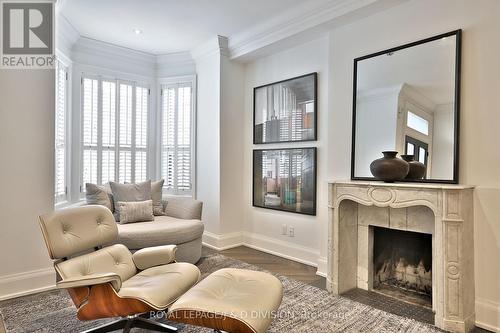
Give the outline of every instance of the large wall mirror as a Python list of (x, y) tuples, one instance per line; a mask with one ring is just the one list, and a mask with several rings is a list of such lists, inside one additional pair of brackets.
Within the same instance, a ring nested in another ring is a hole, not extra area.
[(359, 58), (354, 60), (353, 123), (351, 178), (357, 180), (373, 179), (370, 169), (370, 163), (381, 156), (382, 151), (397, 151), (401, 154), (409, 154), (428, 167), (423, 182), (458, 183), (458, 155), (460, 67), (461, 30), (451, 32)]

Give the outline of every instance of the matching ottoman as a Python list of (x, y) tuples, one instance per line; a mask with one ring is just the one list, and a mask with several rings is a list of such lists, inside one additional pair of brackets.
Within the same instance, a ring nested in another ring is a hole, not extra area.
[(168, 318), (174, 321), (236, 333), (264, 333), (271, 323), (281, 303), (283, 292), (282, 283), (275, 277), (267, 273), (247, 270), (226, 268), (217, 271), (211, 274), (192, 288), (178, 299), (169, 309)]

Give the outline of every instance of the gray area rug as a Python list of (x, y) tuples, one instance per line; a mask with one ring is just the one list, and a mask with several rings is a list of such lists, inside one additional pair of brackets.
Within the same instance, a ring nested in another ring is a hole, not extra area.
[[(380, 332), (408, 332), (421, 333), (442, 331), (430, 325), (388, 313), (348, 299), (343, 297), (332, 295), (326, 291), (283, 276), (276, 276), (282, 281), (284, 288), (284, 297), (281, 307), (268, 332)], [(74, 333), (100, 325), (108, 320), (81, 322), (76, 319), (76, 310), (66, 291), (56, 290), (0, 302), (0, 313), (3, 317), (7, 333), (40, 332)], [(213, 254), (203, 258), (198, 265), (204, 277), (219, 269), (227, 267), (240, 268), (260, 271), (260, 268), (219, 254)], [(175, 323), (181, 333), (211, 333), (213, 330)], [(136, 328), (134, 332), (142, 332)]]

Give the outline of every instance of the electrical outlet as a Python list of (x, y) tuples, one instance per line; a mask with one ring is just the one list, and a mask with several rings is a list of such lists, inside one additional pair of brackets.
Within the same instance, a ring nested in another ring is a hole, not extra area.
[(282, 235), (287, 235), (288, 233), (287, 225), (285, 224), (283, 224), (282, 227)]
[(289, 228), (289, 237), (294, 237), (294, 228), (295, 227), (291, 226)]

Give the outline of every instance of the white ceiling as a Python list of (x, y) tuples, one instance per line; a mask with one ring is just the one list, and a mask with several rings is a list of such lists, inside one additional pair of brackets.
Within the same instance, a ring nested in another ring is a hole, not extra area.
[[(217, 35), (230, 36), (251, 28), (276, 16), (293, 7), (304, 3), (305, 0), (139, 0), (60, 0), (59, 11), (82, 36), (145, 52), (157, 55), (190, 50)], [(134, 33), (134, 29), (139, 29), (144, 32), (138, 35)], [(310, 2), (321, 0), (306, 0)]]

